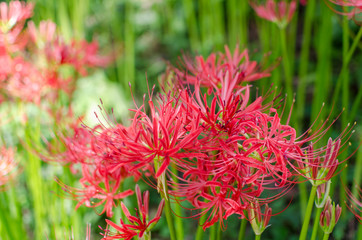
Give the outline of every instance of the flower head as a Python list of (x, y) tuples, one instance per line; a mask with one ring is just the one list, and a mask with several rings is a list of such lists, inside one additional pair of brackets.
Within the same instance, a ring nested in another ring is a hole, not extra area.
[(2, 2), (0, 4), (0, 46), (5, 48), (9, 53), (17, 51), (23, 48), (27, 41), (26, 37), (21, 35), (25, 22), (31, 16), (33, 12), (33, 4), (19, 1), (12, 1), (8, 3)]
[(328, 197), (328, 199), (322, 212), (320, 216), (320, 225), (324, 232), (324, 233), (329, 234), (332, 232), (334, 227), (338, 221), (341, 214), (342, 209), (338, 204), (336, 205), (335, 205), (334, 201), (332, 205), (332, 201), (330, 197)]
[(248, 219), (256, 235), (261, 235), (264, 230), (269, 226), (268, 224), (271, 216), (272, 214), (272, 209), (266, 203), (264, 213), (262, 213), (262, 211), (258, 201), (256, 200), (255, 202), (250, 204), (252, 205), (248, 209)]
[(340, 163), (337, 158), (340, 148), (341, 144), (341, 140), (340, 138), (335, 141), (334, 142), (330, 137), (327, 144), (325, 148), (318, 150), (313, 149), (313, 144), (310, 144), (305, 153), (305, 156), (303, 156), (302, 160), (297, 160), (298, 166), (299, 164), (301, 174), (309, 180), (314, 186), (318, 186), (330, 180), (334, 175)]
[[(361, 25), (362, 23), (361, 19), (362, 11), (362, 1), (360, 0), (330, 0), (328, 1), (336, 5), (338, 5), (344, 7), (342, 11), (335, 10), (332, 6), (331, 8), (333, 11), (339, 14), (349, 16), (347, 17), (353, 18), (356, 24)], [(349, 7), (352, 9), (348, 10), (347, 11), (347, 7)]]
[(15, 168), (16, 168), (17, 164), (14, 158), (14, 150), (13, 148), (9, 148), (1, 147), (0, 152), (0, 187), (2, 187), (13, 177)]
[(185, 56), (184, 55), (183, 65), (184, 69), (173, 68), (176, 74), (176, 78), (182, 85), (187, 86), (190, 84), (208, 88), (208, 93), (215, 91), (221, 91), (222, 89), (225, 91), (234, 91), (240, 89), (243, 83), (246, 83), (270, 76), (269, 72), (266, 70), (260, 71), (260, 67), (256, 61), (250, 60), (249, 54), (247, 49), (240, 51), (239, 47), (235, 48), (234, 53), (230, 52), (229, 48), (225, 45), (225, 53), (219, 53), (217, 54), (213, 53), (205, 60), (202, 56), (198, 56), (193, 60)]
[(136, 212), (136, 216), (132, 216), (126, 206), (125, 206), (122, 201), (121, 206), (123, 212), (130, 223), (131, 224), (125, 224), (121, 218), (120, 221), (120, 226), (107, 219), (106, 222), (111, 226), (117, 231), (116, 233), (106, 230), (104, 235), (106, 240), (111, 239), (131, 239), (136, 236), (140, 237), (140, 238), (144, 235), (149, 235), (151, 230), (157, 223), (161, 217), (162, 212), (164, 205), (164, 199), (162, 199), (158, 207), (157, 213), (153, 219), (149, 221), (149, 192), (147, 191), (142, 194), (138, 185), (136, 185), (136, 192), (138, 207), (138, 211)]
[(291, 21), (293, 16), (296, 9), (297, 4), (295, 0), (292, 0), (289, 4), (286, 0), (282, 0), (278, 2), (275, 1), (277, 0), (267, 0), (265, 4), (266, 5), (259, 5), (255, 3), (255, 1), (251, 0), (250, 4), (255, 11), (258, 16), (265, 19), (275, 23), (281, 28), (285, 28), (290, 21)]

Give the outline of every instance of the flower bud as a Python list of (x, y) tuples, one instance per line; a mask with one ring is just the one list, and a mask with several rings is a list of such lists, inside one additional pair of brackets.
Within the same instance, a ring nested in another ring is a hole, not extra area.
[(268, 206), (268, 204), (265, 205), (265, 211), (264, 215), (261, 211), (261, 208), (258, 201), (256, 199), (255, 203), (251, 203), (250, 208), (248, 208), (248, 213), (249, 221), (252, 227), (255, 234), (257, 235), (261, 235), (265, 229), (269, 226), (268, 223), (270, 219), (272, 213), (272, 209)]
[(337, 207), (333, 201), (333, 205), (332, 202), (332, 201), (330, 197), (329, 196), (322, 212), (320, 216), (320, 225), (323, 230), (325, 234), (330, 234), (333, 230), (334, 227), (338, 221), (341, 214), (342, 209), (337, 203)]

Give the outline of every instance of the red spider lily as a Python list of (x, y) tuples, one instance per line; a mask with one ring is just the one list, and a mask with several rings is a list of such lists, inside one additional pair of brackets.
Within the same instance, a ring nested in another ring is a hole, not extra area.
[(96, 41), (89, 43), (84, 40), (82, 41), (72, 41), (71, 45), (69, 46), (72, 52), (70, 57), (71, 63), (80, 74), (84, 75), (88, 74), (86, 68), (99, 67), (105, 67), (111, 63), (115, 58), (112, 56), (105, 56), (99, 55), (99, 47)]
[[(57, 180), (60, 185), (61, 185), (63, 190), (73, 199), (77, 200), (78, 204), (76, 205), (76, 209), (84, 204), (88, 207), (94, 208), (104, 204), (104, 207), (100, 214), (106, 213), (107, 217), (113, 217), (113, 207), (115, 207), (115, 200), (123, 199), (128, 196), (133, 194), (133, 190), (127, 190), (119, 193), (120, 180), (114, 182), (110, 182), (107, 178), (98, 182), (89, 181), (82, 183), (83, 189), (72, 188)], [(91, 178), (91, 175), (86, 177)], [(104, 185), (104, 187), (101, 186)]]
[(340, 149), (341, 143), (341, 138), (334, 141), (330, 138), (329, 138), (327, 146), (323, 149), (316, 151), (313, 148), (313, 144), (311, 144), (306, 150), (305, 156), (301, 160), (297, 160), (297, 163), (299, 166), (301, 174), (310, 181), (312, 185), (317, 186), (326, 182), (330, 180), (334, 176), (335, 172), (338, 167), (340, 163), (337, 158)]
[(297, 1), (293, 0), (289, 3), (288, 2), (284, 0), (277, 2), (275, 1), (277, 0), (267, 0), (265, 4), (266, 5), (259, 5), (255, 3), (255, 1), (251, 0), (250, 4), (255, 11), (258, 16), (267, 20), (275, 23), (281, 28), (285, 28), (290, 21), (291, 21), (297, 6)]
[(0, 5), (0, 19), (3, 23), (5, 22), (8, 24), (2, 24), (2, 28), (3, 32), (7, 32), (3, 30), (6, 29), (11, 29), (19, 22), (21, 22), (27, 19), (32, 16), (33, 12), (33, 4), (19, 1), (12, 1), (8, 4), (4, 2), (3, 1)]
[(8, 66), (12, 66), (12, 58), (6, 53), (6, 49), (4, 47), (0, 46), (0, 62), (3, 64), (0, 64), (0, 81), (1, 85), (5, 84), (3, 83), (7, 78), (8, 76), (12, 71), (11, 67)]
[(307, 0), (300, 0), (300, 2), (302, 5), (306, 5), (307, 4)]
[(68, 64), (74, 67), (80, 74), (85, 75), (87, 74), (87, 68), (96, 67), (106, 67), (113, 59), (113, 57), (99, 55), (99, 50), (98, 43), (95, 41), (89, 43), (83, 40), (79, 41), (73, 40), (68, 45), (56, 31), (56, 24), (50, 21), (42, 21), (37, 29), (33, 22), (29, 22), (28, 31), (32, 42), (36, 44), (37, 50), (40, 54), (44, 54), (47, 60), (47, 64), (55, 68), (61, 65)]
[(32, 16), (33, 5), (32, 3), (28, 3), (17, 1), (12, 1), (8, 4), (4, 2), (0, 3), (0, 46), (5, 47), (8, 52), (14, 52), (22, 49), (25, 45), (27, 40), (26, 40), (25, 36), (21, 36), (21, 32), (24, 26), (26, 19)]
[[(132, 129), (136, 131), (136, 134), (129, 135), (124, 132), (118, 131), (119, 134), (115, 140), (123, 142), (127, 150), (125, 154), (131, 161), (135, 162), (135, 169), (143, 167), (150, 164), (154, 164), (156, 177), (161, 176), (166, 170), (170, 163), (171, 159), (179, 160), (186, 155), (180, 149), (196, 149), (195, 141), (202, 130), (195, 128), (196, 123), (186, 125), (187, 116), (183, 114), (183, 110), (179, 100), (170, 96), (160, 96), (158, 103), (158, 107), (154, 105), (153, 101), (149, 101), (152, 116), (150, 117), (140, 111), (134, 110), (137, 112), (133, 122), (137, 123), (137, 127)], [(200, 156), (195, 151), (194, 156)]]
[[(83, 189), (74, 188), (67, 186), (59, 181), (68, 196), (78, 201), (77, 208), (84, 203), (88, 207), (97, 207), (104, 204), (104, 207), (100, 214), (106, 212), (107, 216), (112, 216), (112, 210), (115, 206), (115, 202), (133, 193), (129, 190), (123, 192), (119, 192), (119, 187), (126, 178), (134, 176), (136, 182), (140, 178), (140, 174), (136, 171), (132, 170), (133, 166), (126, 158), (122, 156), (122, 142), (114, 141), (116, 135), (113, 129), (104, 129), (100, 126), (96, 126), (95, 128), (88, 130), (84, 128), (79, 128), (75, 127), (73, 136), (69, 137), (60, 136), (67, 150), (57, 154), (51, 158), (41, 156), (47, 160), (54, 160), (64, 163), (70, 163), (73, 170), (75, 165), (81, 165), (81, 170), (82, 178), (80, 179)], [(102, 129), (101, 133), (97, 132)]]
[[(276, 199), (285, 193), (290, 185), (289, 178), (293, 175), (288, 168), (288, 162), (284, 159), (291, 153), (300, 154), (299, 145), (295, 143), (295, 130), (291, 127), (281, 124), (279, 118), (274, 109), (269, 109), (267, 105), (263, 106), (261, 97), (250, 103), (250, 86), (241, 86), (242, 81), (237, 81), (238, 77), (231, 79), (226, 66), (230, 66), (231, 75), (238, 75), (237, 66), (224, 64), (226, 71), (213, 69), (208, 76), (202, 70), (211, 65), (205, 63), (205, 67), (200, 70), (192, 70), (192, 65), (186, 68), (191, 70), (192, 75), (177, 73), (176, 80), (183, 85), (193, 84), (193, 91), (186, 89), (180, 91), (185, 116), (198, 119), (199, 126), (202, 130), (198, 136), (196, 143), (203, 147), (198, 151), (203, 154), (197, 157), (189, 156), (185, 153), (186, 161), (175, 160), (175, 164), (181, 176), (169, 172), (169, 195), (179, 197), (178, 201), (189, 201), (193, 206), (192, 210), (199, 210), (200, 212), (194, 216), (207, 215), (209, 216), (203, 226), (204, 230), (217, 222), (223, 227), (223, 220), (234, 214), (245, 217), (243, 211), (249, 208), (251, 199), (259, 198), (263, 204)], [(276, 194), (265, 199), (261, 199), (261, 195), (270, 186), (281, 189), (281, 193)], [(202, 86), (208, 87), (208, 94), (202, 94)], [(215, 77), (218, 84), (213, 83), (210, 75)], [(237, 60), (234, 64), (239, 64), (241, 60)], [(214, 70), (219, 74), (212, 75)], [(224, 66), (218, 62), (217, 66)], [(178, 181), (172, 181), (174, 177)], [(211, 86), (206, 84), (211, 82)], [(268, 109), (269, 113), (264, 112)]]
[[(8, 28), (7, 24), (13, 26), (5, 32), (0, 29), (0, 59), (7, 68), (0, 68), (0, 78), (3, 89), (6, 89), (6, 95), (10, 98), (16, 97), (26, 102), (33, 102), (40, 105), (41, 100), (45, 98), (53, 103), (59, 96), (60, 89), (71, 96), (75, 89), (75, 84), (76, 79), (72, 79), (71, 75), (65, 75), (61, 67), (68, 66), (73, 67), (75, 71), (83, 75), (87, 75), (87, 69), (91, 67), (103, 67), (110, 63), (114, 58), (106, 56), (99, 55), (98, 45), (95, 41), (91, 43), (84, 41), (77, 41), (73, 40), (70, 44), (66, 43), (56, 31), (56, 25), (49, 21), (41, 22), (38, 29), (33, 22), (29, 22), (28, 27), (21, 35), (26, 19), (30, 17), (32, 12), (32, 4), (27, 4), (17, 1), (9, 3), (9, 8), (6, 3), (1, 3), (0, 8), (0, 14), (1, 28)], [(27, 42), (27, 36), (30, 36), (31, 41)]]
[(255, 201), (251, 203), (251, 206), (247, 209), (249, 221), (252, 227), (255, 234), (256, 235), (261, 235), (265, 229), (269, 226), (268, 224), (270, 219), (272, 215), (272, 209), (266, 203), (264, 212), (263, 214), (259, 203), (256, 199)]
[(347, 207), (355, 216), (361, 225), (362, 223), (362, 214), (361, 216), (362, 210), (362, 189), (358, 186), (356, 184), (355, 188), (357, 189), (357, 195), (353, 195), (353, 194), (346, 186), (345, 189), (347, 196), (348, 202), (345, 202), (345, 203)]
[(106, 220), (107, 224), (114, 228), (117, 232), (115, 233), (111, 232), (108, 230), (103, 230), (105, 231), (103, 240), (104, 239), (107, 240), (117, 239), (132, 240), (134, 236), (135, 237), (137, 236), (137, 232), (134, 230), (128, 227), (128, 225), (124, 223), (122, 219), (120, 219), (120, 225), (118, 225), (107, 219)]
[[(219, 58), (212, 54), (206, 62), (200, 57), (195, 65), (191, 60), (185, 60), (185, 70), (174, 69), (176, 75), (168, 75), (178, 84), (170, 91), (165, 91), (154, 100), (151, 93), (148, 103), (151, 115), (146, 115), (145, 104), (132, 110), (134, 115), (130, 126), (126, 127), (106, 121), (97, 131), (90, 131), (94, 135), (91, 142), (79, 143), (79, 153), (83, 148), (88, 149), (90, 157), (82, 164), (83, 176), (81, 184), (91, 186), (97, 186), (107, 180), (113, 185), (122, 175), (123, 170), (143, 174), (149, 171), (148, 176), (155, 176), (158, 183), (158, 189), (163, 189), (164, 197), (174, 198), (179, 202), (187, 201), (193, 206), (189, 208), (198, 212), (192, 216), (208, 215), (203, 226), (204, 230), (217, 222), (223, 227), (223, 221), (235, 213), (244, 219), (246, 210), (255, 209), (251, 202), (257, 201), (262, 206), (281, 197), (293, 187), (296, 177), (303, 169), (318, 167), (314, 160), (326, 159), (319, 167), (323, 169), (329, 167), (328, 171), (321, 170), (320, 175), (311, 175), (310, 178), (315, 177), (325, 180), (335, 173), (335, 161), (340, 147), (341, 137), (334, 143), (330, 141), (324, 149), (303, 148), (304, 144), (312, 140), (318, 141), (326, 132), (324, 128), (309, 136), (303, 135), (297, 139), (295, 129), (288, 124), (282, 124), (275, 107), (281, 99), (277, 97), (265, 104), (266, 97), (257, 97), (254, 101), (250, 95), (251, 85), (243, 86), (243, 82), (255, 80), (267, 75), (266, 71), (258, 74), (256, 70), (257, 63), (249, 61), (247, 51), (239, 54), (238, 49), (233, 56), (228, 52), (224, 55), (220, 54)], [(118, 229), (120, 233), (115, 233), (109, 237), (131, 237), (149, 227), (140, 215), (131, 221), (137, 226), (130, 227), (122, 221)], [(89, 203), (88, 194), (80, 195), (81, 203)], [(123, 210), (130, 219), (129, 211), (122, 205)], [(297, 161), (302, 165), (292, 166), (293, 161)], [(78, 151), (77, 142), (73, 148)]]
[(40, 71), (33, 65), (27, 62), (23, 58), (19, 57), (12, 61), (12, 70), (8, 77), (7, 83), (5, 87), (7, 91), (10, 96), (19, 98), (25, 102), (31, 102), (39, 104), (41, 99), (45, 94), (45, 86), (44, 82), (45, 80)]
[(15, 170), (17, 166), (17, 162), (15, 161), (14, 154), (14, 150), (13, 148), (9, 148), (1, 147), (0, 152), (0, 187), (2, 187), (13, 177), (15, 172), (13, 171)]
[[(327, 3), (326, 0), (325, 1), (330, 8), (335, 12), (342, 15), (345, 15), (353, 19), (356, 24), (361, 25), (362, 3), (362, 1), (360, 0), (329, 0), (329, 2), (334, 3), (332, 4), (338, 5), (343, 7), (343, 11), (339, 11), (334, 8)], [(347, 8), (347, 7), (351, 7), (352, 9), (348, 11)]]
[(46, 47), (46, 45), (55, 41), (58, 36), (56, 33), (56, 24), (53, 22), (49, 20), (45, 21), (40, 21), (38, 29), (35, 25), (33, 21), (30, 21), (27, 26), (27, 29), (31, 40), (36, 44), (38, 48), (42, 49), (42, 48)]
[(324, 232), (324, 233), (329, 234), (332, 232), (334, 227), (338, 221), (341, 214), (342, 209), (337, 203), (337, 207), (334, 202), (332, 203), (331, 199), (329, 196), (328, 199), (322, 212), (320, 216), (320, 225)]
[[(272, 117), (266, 114), (256, 113), (251, 117), (255, 118), (254, 122), (248, 120), (247, 125), (251, 129), (246, 133), (251, 136), (243, 142), (243, 146), (246, 151), (244, 155), (248, 156), (254, 152), (256, 152), (261, 159), (267, 171), (276, 176), (275, 180), (280, 182), (281, 186), (285, 184), (288, 178), (292, 175), (287, 168), (287, 163), (284, 158), (288, 156), (289, 152), (300, 152), (299, 146), (295, 143), (296, 136), (295, 129), (287, 125), (281, 125), (277, 112)], [(270, 112), (275, 112), (272, 108)]]
[(67, 87), (70, 80), (69, 79), (65, 80), (58, 76), (58, 73), (51, 70), (45, 69), (41, 69), (32, 63), (21, 57), (17, 57), (11, 60), (11, 71), (7, 74), (6, 78), (6, 82), (4, 83), (4, 87), (7, 91), (7, 96), (12, 97), (20, 98), (23, 102), (32, 102), (38, 104), (40, 104), (41, 99), (46, 98), (50, 100), (54, 100), (58, 95), (53, 90), (58, 90), (62, 88), (67, 92)]
[(210, 94), (213, 89), (219, 92), (221, 88), (225, 90), (238, 90), (243, 82), (248, 82), (253, 81), (270, 76), (268, 71), (259, 72), (260, 66), (254, 61), (250, 61), (247, 48), (241, 52), (239, 51), (239, 47), (236, 47), (233, 54), (231, 54), (229, 48), (225, 45), (225, 54), (221, 53), (217, 55), (213, 53), (206, 60), (201, 56), (196, 57), (196, 62), (184, 56), (183, 64), (185, 69), (173, 69), (177, 75), (177, 79), (181, 82), (180, 83), (187, 86), (188, 84), (199, 85), (203, 87), (207, 87)]
[(153, 219), (149, 221), (149, 192), (147, 191), (142, 194), (138, 185), (136, 185), (136, 192), (138, 207), (138, 212), (136, 212), (136, 216), (132, 216), (126, 206), (122, 202), (121, 204), (122, 210), (125, 215), (130, 223), (131, 224), (125, 224), (121, 218), (120, 221), (120, 226), (107, 219), (106, 222), (111, 226), (117, 230), (117, 233), (113, 233), (108, 230), (105, 231), (105, 239), (132, 239), (132, 237), (137, 236), (141, 238), (142, 236), (146, 235), (150, 236), (150, 231), (157, 223), (161, 217), (162, 212), (164, 205), (164, 199), (162, 199), (158, 207), (157, 213)]
[(130, 154), (126, 152), (125, 145), (119, 138), (119, 133), (124, 131), (132, 133), (132, 127), (126, 128), (119, 124), (112, 128), (107, 128), (102, 124), (92, 128), (78, 127), (73, 125), (74, 133), (70, 136), (66, 136), (59, 134), (61, 149), (66, 147), (66, 151), (59, 152), (59, 147), (48, 144), (49, 148), (53, 155), (50, 157), (42, 155), (41, 157), (48, 161), (57, 161), (65, 164), (69, 164), (74, 172), (80, 164), (82, 177), (79, 182), (82, 184), (82, 189), (74, 188), (67, 186), (59, 181), (68, 196), (78, 201), (77, 208), (84, 203), (88, 207), (97, 207), (104, 204), (101, 214), (106, 212), (107, 216), (111, 216), (113, 207), (115, 207), (115, 202), (131, 194), (132, 191), (119, 192), (119, 187), (127, 177), (133, 177), (136, 182), (142, 175), (134, 167), (135, 163), (131, 162), (128, 158)]
[(362, 1), (360, 0), (329, 0), (331, 3), (345, 7), (353, 7), (353, 10), (349, 13), (352, 14), (360, 13), (362, 9)]

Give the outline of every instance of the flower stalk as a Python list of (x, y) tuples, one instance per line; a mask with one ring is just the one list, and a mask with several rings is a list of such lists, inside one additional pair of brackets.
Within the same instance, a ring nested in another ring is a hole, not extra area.
[(307, 238), (308, 228), (312, 211), (314, 203), (314, 199), (316, 194), (317, 188), (317, 186), (312, 185), (312, 186), (308, 202), (304, 219), (300, 235), (299, 240), (304, 240)]
[(242, 220), (241, 218), (240, 228), (238, 238), (238, 240), (243, 240), (244, 238), (245, 232), (247, 221), (244, 217)]

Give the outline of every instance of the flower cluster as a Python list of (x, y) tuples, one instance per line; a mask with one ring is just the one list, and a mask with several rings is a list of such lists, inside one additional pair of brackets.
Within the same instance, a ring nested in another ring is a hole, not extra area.
[[(72, 40), (68, 43), (57, 33), (55, 23), (48, 21), (42, 21), (38, 27), (28, 19), (32, 16), (33, 10), (33, 4), (19, 1), (12, 1), (8, 4), (3, 1), (0, 5), (0, 59), (1, 63), (0, 72), (0, 85), (3, 90), (1, 94), (3, 98), (7, 99), (18, 98), (26, 102), (32, 102), (38, 104), (45, 98), (53, 101), (58, 98), (59, 90), (62, 90), (71, 95), (74, 90), (74, 78), (61, 69), (70, 66), (78, 73), (83, 75), (87, 74), (87, 68), (97, 66), (105, 66), (113, 59), (98, 55), (98, 46), (96, 42), (88, 43), (85, 41)], [(25, 21), (29, 21), (27, 25)]]
[[(181, 204), (186, 201), (190, 203), (195, 216), (208, 215), (204, 224), (204, 230), (218, 222), (224, 227), (223, 221), (233, 214), (251, 221), (256, 221), (246, 215), (248, 211), (259, 217), (261, 213), (255, 213), (264, 204), (269, 215), (271, 211), (267, 204), (281, 197), (292, 188), (301, 173), (308, 174), (307, 179), (323, 182), (330, 179), (339, 163), (336, 159), (343, 135), (334, 141), (330, 140), (327, 147), (314, 149), (306, 144), (315, 138), (317, 143), (326, 132), (322, 127), (313, 134), (304, 134), (298, 137), (294, 128), (287, 123), (283, 124), (277, 109), (283, 107), (281, 96), (271, 91), (262, 96), (251, 97), (252, 87), (249, 82), (269, 76), (269, 72), (250, 59), (247, 50), (241, 51), (237, 48), (232, 54), (226, 46), (226, 53), (212, 54), (206, 60), (202, 57), (197, 57), (195, 62), (185, 56), (180, 69), (171, 66), (162, 85), (163, 92), (154, 97), (153, 90), (149, 94), (149, 100), (131, 110), (133, 114), (130, 126), (124, 126), (111, 120), (109, 116), (105, 116), (106, 122), (94, 128), (75, 128), (75, 136), (63, 138), (68, 148), (61, 159), (66, 159), (72, 164), (80, 164), (83, 176), (81, 181), (83, 189), (75, 189), (63, 186), (67, 192), (71, 193), (82, 204), (90, 206), (90, 199), (99, 198), (101, 204), (106, 202), (105, 212), (110, 216), (112, 212), (113, 200), (118, 197), (119, 186), (124, 179), (133, 176), (136, 180), (142, 177), (159, 190), (164, 198), (171, 200), (175, 199)], [(267, 224), (267, 219), (260, 223), (263, 231)], [(317, 166), (321, 165), (322, 170), (318, 170)]]

